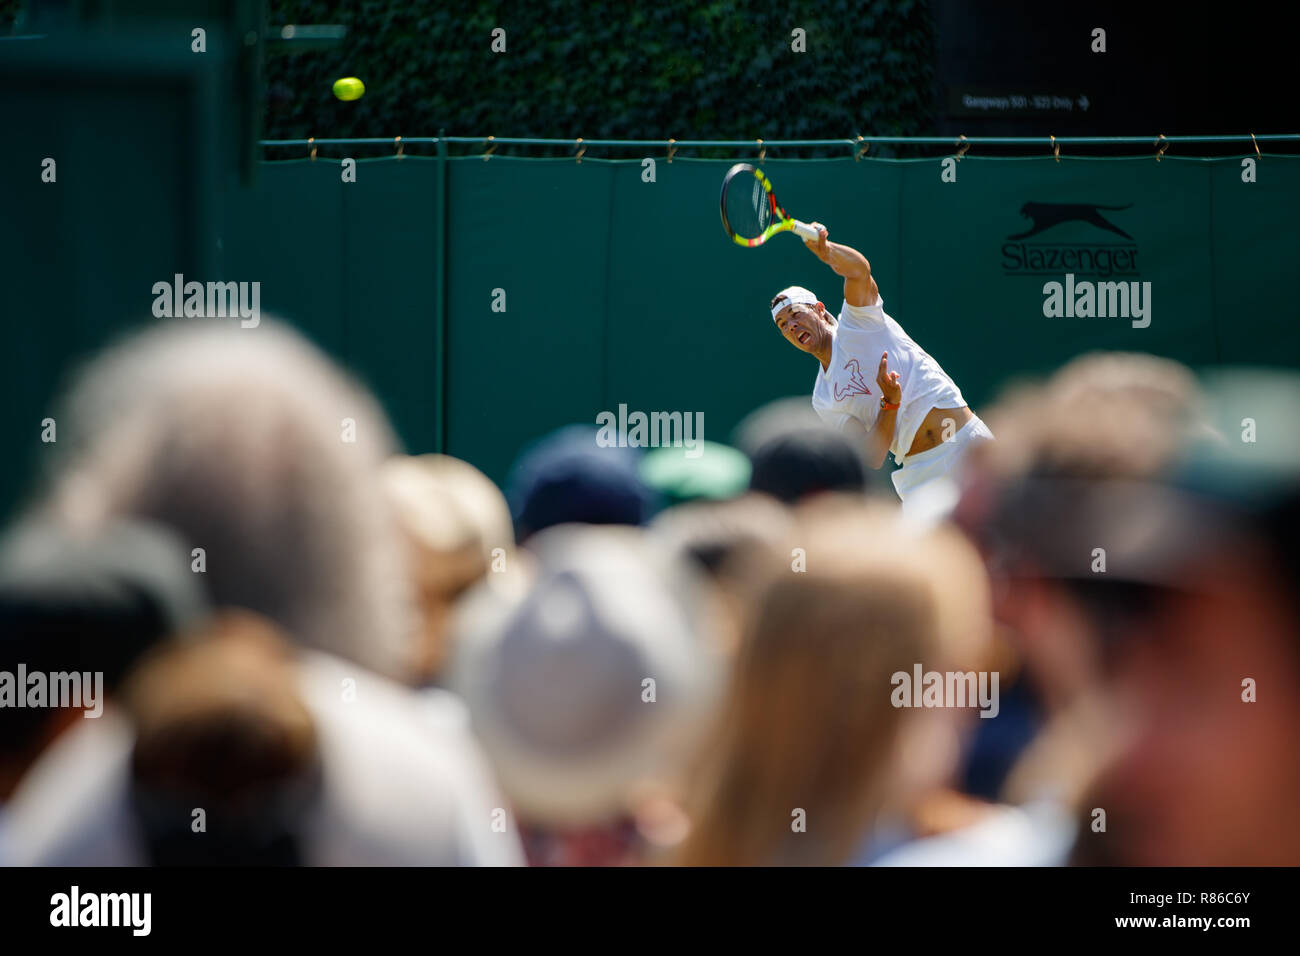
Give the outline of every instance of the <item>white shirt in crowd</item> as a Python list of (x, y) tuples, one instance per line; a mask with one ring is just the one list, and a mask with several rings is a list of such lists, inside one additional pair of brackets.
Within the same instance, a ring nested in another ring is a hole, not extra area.
[[(344, 660), (320, 652), (302, 651), (299, 658), (299, 690), (316, 728), (324, 778), (322, 792), (300, 819), (304, 864), (318, 866), (523, 865), (524, 857), (512, 819), (504, 832), (493, 826), (495, 812), (506, 805), (469, 730), (468, 713), (459, 699), (444, 691), (419, 692), (402, 687)], [(24, 778), (6, 809), (6, 864), (22, 866), (135, 866), (148, 864), (143, 836), (131, 808), (131, 759), (135, 733), (126, 718), (110, 706), (99, 719), (78, 720), (46, 750)], [(356, 695), (345, 701), (341, 690), (349, 685)]]

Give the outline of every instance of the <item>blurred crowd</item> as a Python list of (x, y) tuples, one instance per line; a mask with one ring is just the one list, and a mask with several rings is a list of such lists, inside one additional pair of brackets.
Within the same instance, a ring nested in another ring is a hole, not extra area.
[[(1009, 389), (981, 413), (999, 439), (973, 451), (959, 480), (927, 490), (926, 506), (903, 518), (888, 480), (798, 398), (762, 407), (702, 454), (601, 446), (594, 426), (568, 425), (521, 450), (503, 492), (471, 464), (443, 455), (404, 456), (376, 398), (288, 326), (265, 320), (256, 331), (179, 321), (155, 325), (97, 355), (67, 387), (41, 475), (0, 541), (0, 863), (8, 865), (1300, 865), (1300, 428), (1300, 375), (1229, 368), (1202, 375), (1148, 354), (1093, 353)], [(996, 700), (952, 699), (942, 675), (991, 689)], [(72, 675), (81, 701), (57, 699)]]

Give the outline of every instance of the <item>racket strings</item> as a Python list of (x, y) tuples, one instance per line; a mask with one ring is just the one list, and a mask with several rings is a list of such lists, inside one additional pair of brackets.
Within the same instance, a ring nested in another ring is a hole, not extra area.
[(751, 189), (746, 189), (738, 183), (733, 185), (741, 188), (729, 188), (725, 202), (727, 219), (731, 229), (737, 234), (745, 238), (756, 238), (771, 224), (771, 216), (767, 195), (761, 184), (754, 178)]

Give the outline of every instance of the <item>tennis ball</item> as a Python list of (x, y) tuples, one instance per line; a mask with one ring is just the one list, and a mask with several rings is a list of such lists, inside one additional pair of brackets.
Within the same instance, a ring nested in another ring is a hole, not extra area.
[(333, 93), (339, 100), (346, 101), (358, 100), (365, 92), (364, 82), (355, 77), (345, 77), (335, 81), (333, 85)]

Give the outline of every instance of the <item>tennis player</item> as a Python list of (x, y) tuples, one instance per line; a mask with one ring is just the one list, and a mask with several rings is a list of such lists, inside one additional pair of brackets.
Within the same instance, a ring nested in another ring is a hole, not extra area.
[(771, 300), (771, 314), (780, 332), (794, 347), (816, 357), (820, 364), (812, 397), (813, 407), (824, 421), (853, 435), (864, 449), (867, 463), (878, 470), (889, 452), (901, 466), (890, 476), (906, 510), (923, 486), (942, 480), (951, 481), (964, 453), (974, 443), (993, 439), (990, 429), (970, 410), (956, 384), (930, 355), (920, 348), (883, 308), (883, 301), (866, 257), (851, 247), (829, 242), (826, 227), (814, 222), (819, 239), (805, 242), (809, 250), (844, 279), (844, 302), (837, 320), (814, 294), (801, 286), (786, 287)]

